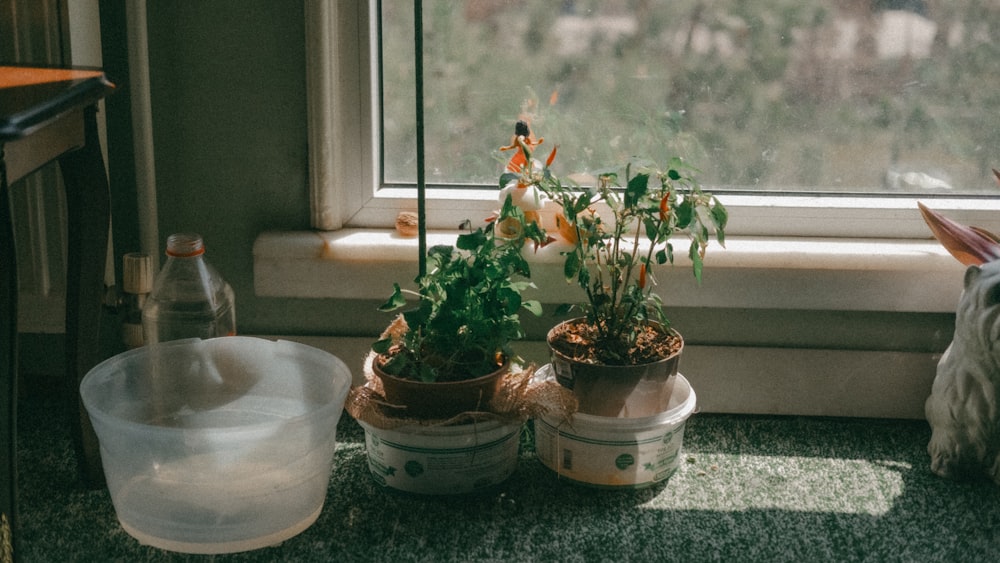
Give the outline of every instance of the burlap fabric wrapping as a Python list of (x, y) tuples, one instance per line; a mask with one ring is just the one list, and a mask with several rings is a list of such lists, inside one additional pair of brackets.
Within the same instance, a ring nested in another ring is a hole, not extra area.
[(389, 429), (411, 425), (442, 426), (494, 419), (506, 422), (522, 422), (545, 413), (566, 417), (570, 416), (577, 410), (577, 402), (572, 392), (553, 381), (539, 381), (533, 378), (536, 369), (533, 365), (513, 369), (503, 377), (493, 398), (484, 410), (462, 413), (448, 419), (427, 419), (408, 417), (404, 408), (389, 404), (384, 399), (380, 380), (373, 374), (372, 365), (375, 354), (370, 352), (364, 363), (365, 384), (351, 388), (345, 407), (348, 413), (356, 419), (381, 429)]

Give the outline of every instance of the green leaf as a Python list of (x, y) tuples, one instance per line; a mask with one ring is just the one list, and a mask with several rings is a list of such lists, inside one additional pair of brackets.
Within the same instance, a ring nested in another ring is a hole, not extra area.
[(725, 236), (724, 229), (728, 221), (728, 212), (722, 204), (716, 200), (715, 203), (711, 209), (711, 215), (716, 227), (716, 238), (720, 245), (725, 246)]
[(572, 217), (574, 218), (583, 213), (590, 207), (593, 201), (593, 194), (586, 192), (581, 192), (569, 209), (569, 213), (566, 214), (567, 218)]
[(643, 221), (645, 233), (648, 239), (655, 244), (659, 235), (658, 230), (658, 221), (648, 216), (643, 218)]
[(676, 206), (677, 228), (684, 229), (690, 225), (694, 217), (694, 209), (692, 203), (689, 199), (685, 198), (680, 204)]
[(388, 312), (404, 306), (406, 302), (405, 298), (398, 283), (394, 283), (394, 292), (387, 301), (377, 308), (379, 311)]
[(378, 354), (387, 354), (389, 350), (393, 343), (392, 338), (387, 338), (376, 341), (372, 346), (372, 350)]
[(511, 172), (506, 172), (500, 175), (499, 182), (499, 188), (502, 189), (507, 186), (510, 182), (518, 180), (518, 174)]
[(716, 226), (720, 229), (724, 229), (728, 221), (728, 212), (721, 202), (714, 200), (714, 204), (711, 208), (711, 215)]
[(559, 316), (564, 316), (571, 312), (576, 305), (572, 304), (565, 303), (558, 305), (553, 314)]
[(578, 283), (581, 287), (586, 289), (590, 282), (590, 271), (585, 268), (581, 268), (578, 272)]
[(672, 168), (668, 171), (667, 175), (670, 180), (676, 181), (680, 179), (681, 177), (680, 173), (676, 170)]
[(527, 300), (522, 303), (523, 308), (530, 312), (532, 314), (539, 317), (542, 315), (543, 311), (541, 303), (537, 300)]
[(626, 208), (633, 208), (637, 206), (640, 200), (648, 191), (648, 174), (637, 174), (628, 181), (625, 193), (624, 204)]
[(456, 247), (462, 250), (473, 251), (478, 249), (484, 245), (486, 241), (486, 235), (483, 229), (478, 229), (470, 233), (464, 233), (457, 238)]
[(661, 265), (666, 263), (669, 261), (668, 252), (664, 249), (660, 249), (656, 254), (656, 263)]
[(566, 259), (564, 265), (564, 275), (567, 280), (571, 280), (575, 278), (580, 270), (580, 264), (581, 264), (579, 255), (575, 252), (566, 253)]
[(697, 281), (701, 284), (702, 277), (703, 261), (699, 252), (699, 245), (697, 241), (692, 241), (689, 251), (689, 256), (692, 262), (694, 275)]
[(522, 302), (520, 295), (516, 290), (509, 288), (499, 290), (498, 296), (505, 305), (504, 309), (504, 313), (509, 315), (514, 314), (520, 309)]

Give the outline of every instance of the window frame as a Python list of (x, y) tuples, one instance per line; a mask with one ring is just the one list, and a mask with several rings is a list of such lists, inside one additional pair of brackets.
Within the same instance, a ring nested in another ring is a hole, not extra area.
[[(362, 0), (349, 3), (326, 1), (308, 2), (306, 9), (307, 91), (309, 110), (310, 182), (313, 227), (320, 230), (336, 230), (344, 227), (367, 228), (391, 228), (397, 212), (415, 207), (414, 189), (380, 186), (378, 54), (371, 40), (376, 36), (377, 0)], [(919, 198), (912, 196), (803, 195), (734, 193), (713, 189), (730, 210), (731, 223), (727, 231), (730, 236), (753, 236), (920, 239), (930, 237), (917, 209), (917, 199), (961, 222), (1000, 232), (1000, 198), (974, 196), (950, 197), (931, 195)], [(453, 229), (463, 218), (486, 216), (496, 207), (496, 191), (487, 189), (452, 189), (428, 186), (426, 204), (428, 228)]]

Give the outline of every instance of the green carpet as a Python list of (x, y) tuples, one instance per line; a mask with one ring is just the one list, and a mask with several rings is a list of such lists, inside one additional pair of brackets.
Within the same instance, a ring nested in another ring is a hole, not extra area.
[(76, 484), (65, 414), (56, 412), (55, 403), (41, 397), (21, 402), (19, 420), (21, 552), (24, 561), (589, 561), (996, 561), (1000, 556), (1000, 488), (987, 482), (953, 483), (930, 474), (925, 449), (930, 430), (925, 422), (695, 414), (687, 423), (681, 467), (665, 485), (636, 492), (599, 491), (561, 482), (525, 447), (517, 472), (499, 488), (480, 495), (455, 498), (416, 497), (379, 488), (367, 473), (363, 430), (346, 415), (340, 423), (336, 459), (325, 508), (314, 526), (279, 546), (240, 554), (213, 557), (176, 554), (140, 545), (119, 527), (107, 491), (88, 491)]

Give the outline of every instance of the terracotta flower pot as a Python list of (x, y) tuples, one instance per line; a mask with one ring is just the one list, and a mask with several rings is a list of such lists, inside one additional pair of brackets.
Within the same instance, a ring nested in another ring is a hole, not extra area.
[(423, 382), (400, 378), (383, 372), (380, 367), (380, 355), (372, 363), (373, 372), (381, 381), (385, 399), (390, 404), (406, 407), (400, 414), (417, 418), (449, 418), (465, 412), (488, 410), (489, 403), (496, 391), (503, 376), (508, 373), (510, 366), (508, 361), (493, 373), (469, 380), (446, 382)]
[[(560, 384), (572, 390), (579, 402), (578, 412), (591, 415), (624, 418), (638, 418), (652, 416), (667, 410), (670, 399), (672, 386), (667, 384), (669, 379), (677, 374), (683, 343), (681, 335), (672, 329), (668, 329), (671, 335), (681, 340), (681, 347), (669, 357), (652, 363), (625, 366), (592, 364), (576, 361), (558, 351), (550, 344), (557, 327), (550, 330), (549, 335), (551, 365)], [(575, 319), (564, 323), (572, 323)]]

